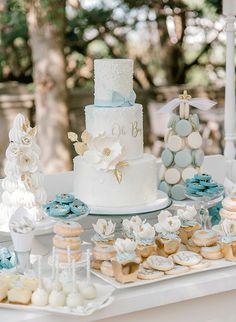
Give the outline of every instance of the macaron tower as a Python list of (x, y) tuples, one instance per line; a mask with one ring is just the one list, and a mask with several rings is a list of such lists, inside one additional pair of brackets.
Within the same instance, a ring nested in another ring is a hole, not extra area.
[(184, 90), (184, 93), (163, 107), (160, 112), (171, 112), (179, 105), (179, 114), (172, 114), (168, 123), (168, 130), (165, 136), (165, 148), (161, 156), (162, 162), (163, 163), (160, 170), (160, 182), (159, 189), (167, 193), (173, 200), (183, 200), (186, 198), (185, 193), (185, 181), (192, 178), (197, 174), (201, 172), (200, 168), (204, 159), (204, 153), (202, 149), (202, 137), (199, 132), (199, 119), (197, 114), (190, 114), (190, 105), (203, 110), (202, 104), (206, 103), (206, 109), (207, 109), (214, 105), (214, 102), (202, 99), (193, 99)]

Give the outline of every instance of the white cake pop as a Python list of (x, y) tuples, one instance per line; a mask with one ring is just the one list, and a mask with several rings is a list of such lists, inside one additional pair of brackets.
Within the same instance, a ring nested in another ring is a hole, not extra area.
[(38, 261), (38, 272), (39, 286), (33, 293), (31, 299), (32, 304), (38, 306), (44, 306), (48, 304), (48, 298), (49, 300), (48, 293), (43, 287), (42, 284), (42, 279), (41, 260), (41, 256), (39, 256)]
[(58, 257), (56, 260), (56, 275), (55, 279), (53, 283), (53, 289), (50, 294), (49, 297), (49, 304), (54, 307), (58, 307), (66, 305), (65, 304), (66, 297), (64, 291), (62, 290), (62, 286), (60, 282), (59, 281), (59, 266)]
[(80, 294), (79, 293), (76, 288), (75, 268), (75, 262), (73, 259), (72, 264), (72, 279), (73, 287), (72, 292), (69, 293), (66, 300), (66, 305), (71, 308), (76, 308), (74, 307), (82, 306), (84, 302), (82, 295)]
[(91, 283), (90, 272), (90, 260), (91, 254), (89, 248), (86, 253), (87, 261), (87, 279), (85, 284), (81, 284), (80, 287), (80, 291), (83, 297), (86, 299), (90, 300), (96, 298), (97, 294), (96, 288), (94, 284)]

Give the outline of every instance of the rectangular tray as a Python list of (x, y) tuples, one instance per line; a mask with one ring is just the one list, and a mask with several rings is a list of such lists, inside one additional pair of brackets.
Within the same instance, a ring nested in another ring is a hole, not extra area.
[(98, 283), (94, 283), (97, 289), (98, 295), (96, 299), (90, 301), (86, 301), (85, 306), (87, 305), (89, 306), (88, 310), (78, 309), (71, 309), (67, 307), (55, 308), (48, 305), (43, 307), (35, 306), (31, 304), (27, 305), (13, 304), (6, 302), (0, 302), (0, 308), (17, 310), (24, 311), (28, 311), (37, 313), (44, 312), (48, 312), (60, 315), (86, 316), (90, 315), (96, 311), (100, 310), (111, 304), (113, 302), (114, 298), (112, 294), (114, 290), (114, 287)]
[(231, 262), (224, 259), (220, 259), (218, 260), (209, 260), (210, 264), (210, 266), (205, 268), (199, 269), (190, 269), (190, 271), (181, 274), (175, 275), (165, 275), (157, 279), (151, 280), (141, 280), (141, 279), (134, 282), (123, 284), (115, 280), (115, 278), (107, 276), (103, 274), (98, 270), (93, 269), (91, 270), (92, 274), (93, 274), (101, 279), (106, 282), (110, 284), (114, 287), (118, 289), (124, 289), (141, 286), (160, 282), (166, 280), (172, 279), (184, 276), (191, 275), (202, 272), (225, 268), (229, 267), (236, 266), (236, 262)]

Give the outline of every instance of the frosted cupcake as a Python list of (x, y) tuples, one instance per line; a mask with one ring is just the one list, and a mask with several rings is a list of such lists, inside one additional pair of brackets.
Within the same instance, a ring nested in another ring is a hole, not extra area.
[(95, 261), (99, 261), (110, 260), (115, 254), (116, 253), (114, 248), (113, 245), (115, 241), (115, 235), (114, 235), (116, 224), (113, 224), (111, 220), (107, 221), (104, 219), (98, 219), (97, 223), (92, 225), (95, 231), (95, 234), (92, 239), (94, 243), (93, 252), (93, 258)]
[(223, 236), (221, 238), (219, 244), (220, 242), (221, 247), (221, 251), (226, 259), (232, 261), (236, 261), (236, 221), (227, 219), (224, 219), (222, 223), (221, 222), (221, 227), (223, 232)]
[(140, 227), (145, 223), (145, 219), (143, 222), (142, 219), (138, 216), (132, 216), (131, 219), (124, 219), (122, 222), (122, 233), (124, 237), (124, 238), (135, 239), (134, 231), (136, 231), (140, 230)]
[(146, 258), (150, 256), (154, 253), (155, 253), (157, 247), (155, 241), (155, 229), (148, 223), (143, 223), (139, 228), (137, 231), (134, 231), (135, 239), (137, 243), (137, 254), (142, 258)]
[(121, 283), (133, 282), (137, 280), (137, 278), (139, 267), (140, 259), (137, 255), (136, 252), (137, 244), (135, 241), (128, 239), (129, 238), (125, 239), (118, 238), (115, 243), (114, 245), (116, 252), (116, 256), (112, 260), (112, 265), (115, 279)]
[(178, 209), (177, 211), (177, 215), (179, 218), (181, 222), (181, 226), (179, 232), (179, 237), (180, 237), (183, 244), (188, 244), (188, 241), (192, 236), (195, 231), (201, 228), (200, 224), (196, 221), (197, 211), (194, 206), (187, 206), (183, 209)]
[(157, 236), (156, 243), (158, 247), (157, 249), (157, 253), (162, 256), (166, 257), (177, 252), (179, 249), (181, 244), (181, 240), (178, 235), (179, 230), (181, 225), (181, 222), (178, 216), (172, 216), (172, 214), (168, 211), (165, 210), (160, 212), (158, 216), (158, 223), (154, 225), (154, 227), (157, 233)]

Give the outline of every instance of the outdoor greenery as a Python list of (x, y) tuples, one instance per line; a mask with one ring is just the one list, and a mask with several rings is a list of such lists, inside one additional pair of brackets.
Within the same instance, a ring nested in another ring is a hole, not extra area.
[[(160, 85), (173, 85), (186, 83), (206, 85), (213, 83), (221, 86), (224, 75), (224, 57), (225, 53), (224, 44), (225, 40), (223, 31), (224, 23), (221, 14), (220, 0), (141, 0), (87, 1), (67, 0), (66, 5), (65, 43), (64, 50), (66, 58), (67, 86), (71, 88), (89, 86), (92, 78), (92, 64), (94, 58), (109, 57), (129, 57), (134, 58), (136, 63), (135, 76), (136, 84), (145, 89), (152, 89)], [(45, 13), (43, 18), (54, 24), (60, 23), (60, 13), (61, 7), (55, 10), (56, 3), (62, 0), (39, 0), (35, 1), (27, 0), (6, 0), (0, 8), (0, 82), (14, 80), (29, 84), (33, 82), (32, 69), (32, 59), (27, 22), (27, 7), (30, 2), (41, 3)]]

